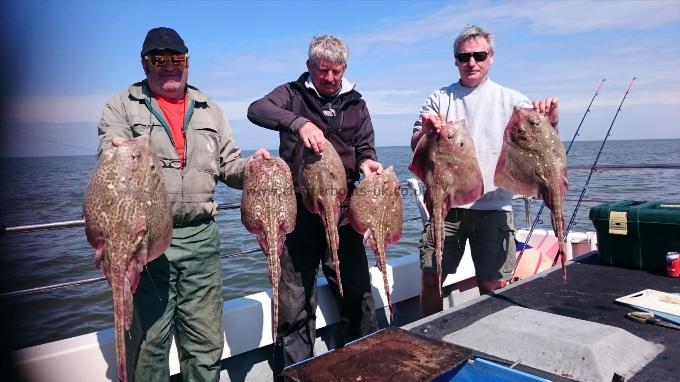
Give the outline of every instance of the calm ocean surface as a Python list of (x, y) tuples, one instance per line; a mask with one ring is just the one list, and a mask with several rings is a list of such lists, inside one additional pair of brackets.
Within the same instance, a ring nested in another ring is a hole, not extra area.
[[(6, 227), (81, 219), (83, 193), (96, 162), (94, 156), (0, 159), (0, 222)], [(16, 349), (109, 328), (113, 325), (111, 294), (106, 281), (0, 300), (1, 311), (11, 323)], [(33, 233), (11, 234), (0, 236), (1, 293), (102, 276), (94, 264), (94, 253), (86, 241), (84, 231), (82, 227)], [(613, 201), (629, 199), (679, 201), (680, 169), (634, 169), (596, 172), (591, 180), (585, 199)], [(598, 165), (640, 165), (680, 163), (680, 140), (608, 141)], [(258, 252), (223, 260), (225, 300), (251, 294), (270, 287), (263, 255)], [(254, 238), (242, 227), (239, 210), (221, 211), (217, 218), (221, 236), (222, 254), (258, 247)], [(388, 257), (394, 258), (417, 252), (417, 244), (422, 228), (417, 208), (411, 192), (404, 196), (404, 219), (403, 236), (400, 242), (388, 247)], [(411, 156), (409, 147), (382, 147), (377, 149), (380, 161), (387, 166), (392, 165), (402, 181), (412, 176), (407, 169)], [(575, 142), (569, 157), (569, 165), (591, 166), (602, 142)], [(569, 190), (564, 210), (566, 219), (570, 219), (589, 170), (574, 170), (569, 173)], [(589, 208), (600, 203), (586, 202), (580, 207), (574, 230), (594, 230), (588, 215)], [(240, 202), (240, 192), (221, 185), (215, 197), (222, 204)], [(517, 200), (514, 205), (517, 227), (526, 227), (523, 200)], [(550, 228), (548, 211), (544, 211), (542, 228)], [(532, 203), (532, 214), (538, 211), (539, 201)]]

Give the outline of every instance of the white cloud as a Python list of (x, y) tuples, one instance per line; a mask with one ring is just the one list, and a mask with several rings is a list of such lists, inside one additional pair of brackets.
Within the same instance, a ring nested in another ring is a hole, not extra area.
[(280, 52), (273, 53), (269, 51), (259, 52), (247, 51), (249, 52), (239, 52), (229, 53), (219, 57), (214, 58), (212, 63), (207, 70), (206, 75), (215, 78), (243, 77), (243, 73), (242, 69), (246, 69), (250, 74), (263, 73), (269, 74), (274, 73), (289, 73), (292, 69), (304, 67), (304, 61), (306, 56), (298, 54), (294, 55), (292, 53)]
[(26, 122), (67, 123), (90, 122), (95, 122), (99, 120), (104, 106), (106, 102), (112, 95), (92, 94), (87, 95), (79, 95), (71, 96), (67, 95), (57, 96), (32, 96), (10, 97), (7, 100), (7, 107), (2, 118), (9, 121)]
[[(416, 90), (362, 90), (360, 91), (369, 108), (371, 115), (388, 115), (411, 114), (418, 109), (429, 93), (423, 92)], [(247, 108), (257, 98), (250, 98), (248, 99), (215, 99), (215, 101), (223, 110), (229, 120), (240, 120), (247, 119)]]
[(215, 99), (215, 101), (220, 107), (224, 111), (225, 115), (228, 120), (239, 120), (246, 119), (248, 106), (256, 99), (240, 100), (219, 100)]
[(653, 30), (680, 21), (680, 8), (677, 1), (648, 1), (517, 1), (505, 2), (475, 1), (450, 5), (418, 19), (385, 23), (372, 32), (362, 33), (351, 38), (352, 45), (356, 48), (365, 49), (377, 44), (415, 44), (428, 41), (439, 36), (450, 36), (451, 40), (459, 32), (465, 24), (493, 25), (493, 29), (498, 31), (525, 25), (536, 35), (557, 35), (618, 30)]
[[(25, 123), (40, 123), (61, 124), (86, 122), (95, 123), (100, 119), (103, 108), (106, 102), (113, 94), (106, 95), (68, 96), (51, 96), (12, 97), (8, 99), (8, 106), (3, 116), (3, 120)], [(248, 107), (255, 99), (233, 100), (222, 100), (216, 99), (215, 101), (223, 110), (228, 119), (245, 119)]]
[[(579, 48), (582, 54), (553, 58), (547, 53), (539, 65), (512, 47), (490, 72), (493, 79), (523, 92), (531, 98), (555, 94), (560, 96), (562, 110), (581, 113), (592, 96), (595, 87), (604, 76), (608, 79), (595, 107), (613, 107), (618, 105), (628, 82), (634, 74), (639, 76), (627, 105), (632, 106), (655, 105), (680, 106), (680, 59), (677, 44), (652, 34), (643, 39), (634, 40), (625, 35), (616, 40), (606, 39), (598, 32), (641, 30), (651, 30), (680, 21), (680, 8), (677, 1), (540, 1), (511, 2), (473, 1), (465, 3), (456, 2), (424, 15), (415, 15), (408, 19), (385, 18), (346, 35), (352, 58), (371, 57), (363, 63), (358, 59), (350, 62), (351, 79), (357, 82), (372, 114), (389, 116), (415, 113), (432, 89), (456, 80), (455, 68), (444, 62), (441, 55), (421, 55), (419, 49), (428, 44), (446, 49), (464, 24), (472, 22), (490, 26), (500, 34), (525, 26), (536, 35), (568, 35), (588, 32), (593, 34), (568, 41), (565, 50)], [(303, 70), (309, 36), (275, 36), (265, 44), (241, 49), (193, 62), (191, 79), (221, 106), (230, 120), (245, 120), (248, 104), (281, 83), (295, 79), (296, 74)], [(98, 120), (104, 103), (112, 94), (77, 96), (16, 97), (10, 100), (5, 118), (18, 121), (63, 123)], [(514, 42), (524, 48), (532, 46), (540, 50), (542, 44), (527, 40)], [(389, 56), (383, 53), (393, 49)]]
[(533, 2), (528, 6), (520, 6), (508, 4), (502, 5), (508, 12), (508, 16), (527, 20), (533, 32), (540, 34), (568, 34), (588, 32), (619, 30), (645, 30), (656, 29), (680, 20), (680, 8), (677, 1), (544, 1), (542, 2)]
[(429, 94), (418, 90), (362, 90), (361, 92), (372, 116), (373, 115), (394, 115), (415, 113), (418, 109), (420, 105)]
[(273, 74), (286, 74), (297, 69), (304, 68), (306, 57), (306, 45), (309, 39), (307, 35), (306, 38), (274, 37), (265, 45), (250, 46), (247, 48), (228, 51), (213, 57), (207, 57), (210, 63), (205, 69), (205, 76), (213, 79), (226, 78), (235, 78), (243, 80), (248, 80), (244, 73), (252, 75)]

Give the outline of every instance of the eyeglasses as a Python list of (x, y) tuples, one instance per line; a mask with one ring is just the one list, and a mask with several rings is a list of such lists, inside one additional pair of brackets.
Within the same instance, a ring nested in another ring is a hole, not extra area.
[(158, 158), (162, 165), (162, 168), (167, 168), (180, 169), (184, 166), (182, 160), (174, 159), (164, 159)]
[(185, 68), (187, 66), (189, 57), (188, 54), (182, 54), (178, 55), (150, 55), (144, 56), (148, 63), (154, 67), (159, 69), (164, 67), (169, 62), (174, 66), (181, 69)]
[(476, 62), (482, 62), (486, 60), (489, 54), (489, 53), (484, 51), (481, 51), (477, 52), (473, 52), (461, 53), (455, 54), (455, 58), (460, 62), (467, 63), (470, 59), (472, 57), (474, 58)]

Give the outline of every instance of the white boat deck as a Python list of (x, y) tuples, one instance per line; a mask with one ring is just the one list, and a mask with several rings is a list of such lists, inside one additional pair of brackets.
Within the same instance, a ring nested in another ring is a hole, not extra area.
[[(100, 331), (19, 350), (12, 354), (17, 361), (19, 370), (28, 381), (52, 381), (56, 382), (87, 381), (117, 381), (117, 372), (113, 329)], [(271, 289), (225, 302), (223, 306), (225, 341), (223, 360), (271, 345)], [(396, 259), (390, 259), (388, 263), (388, 275), (393, 301), (399, 313), (399, 303), (418, 297), (420, 293), (420, 273), (418, 256), (414, 254)], [(324, 278), (318, 278), (319, 305), (317, 311), (317, 328), (321, 329), (338, 321), (338, 312), (330, 291)], [(568, 259), (596, 249), (596, 234), (590, 233), (574, 233), (569, 235)], [(467, 248), (457, 274), (446, 277), (445, 286), (474, 278), (474, 268)], [(381, 273), (375, 266), (370, 269), (373, 287), (373, 295), (377, 310), (384, 309), (387, 304)], [(170, 375), (179, 374), (179, 364), (174, 340), (170, 355)], [(537, 247), (546, 236), (552, 235), (552, 231), (535, 230), (529, 244)], [(249, 372), (253, 375), (266, 375), (267, 371), (257, 370), (254, 364)], [(448, 295), (445, 307), (460, 303)], [(518, 240), (523, 240), (528, 235), (526, 231), (520, 230), (517, 235)], [(260, 362), (259, 368), (268, 368), (266, 362)], [(258, 377), (246, 377), (245, 380), (258, 380)], [(223, 375), (222, 380), (230, 380), (228, 375)]]

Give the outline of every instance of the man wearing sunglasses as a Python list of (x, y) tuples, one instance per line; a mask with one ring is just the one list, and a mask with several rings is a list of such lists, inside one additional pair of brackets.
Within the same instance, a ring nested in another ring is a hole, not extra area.
[[(148, 264), (142, 273), (134, 298), (134, 312), (131, 330), (126, 336), (127, 376), (133, 381), (169, 381), (168, 355), (173, 331), (177, 342), (182, 378), (193, 381), (218, 381), (224, 340), (222, 314), (222, 265), (219, 253), (219, 236), (214, 217), (218, 207), (213, 197), (217, 181), (221, 181), (234, 188), (241, 188), (244, 167), (249, 159), (243, 157), (232, 139), (230, 127), (221, 109), (203, 93), (187, 83), (189, 70), (188, 49), (177, 32), (170, 28), (161, 27), (151, 29), (144, 40), (141, 53), (141, 64), (147, 78), (110, 99), (105, 106), (99, 125), (99, 156), (107, 147), (120, 145), (124, 140), (148, 134), (151, 147), (161, 161), (166, 188), (173, 211), (173, 240), (166, 253)], [(265, 149), (259, 149), (253, 157), (272, 157)]]
[[(462, 258), (466, 241), (469, 241), (480, 293), (487, 293), (505, 285), (511, 276), (515, 266), (514, 226), (512, 216), (512, 193), (494, 186), (493, 181), (495, 169), (501, 150), (503, 133), (515, 106), (534, 108), (547, 116), (555, 128), (558, 120), (558, 99), (553, 97), (531, 102), (525, 95), (491, 81), (488, 76), (489, 70), (494, 61), (494, 35), (475, 25), (465, 28), (454, 41), (454, 63), (460, 75), (459, 81), (435, 91), (425, 102), (414, 125), (411, 145), (414, 150), (422, 135), (432, 131), (442, 134), (444, 122), (465, 119), (467, 129), (474, 141), (477, 157), (482, 173), (485, 194), (475, 203), (450, 209), (445, 220), (445, 237), (441, 272), (444, 276), (455, 272)], [(421, 310), (424, 317), (443, 310), (443, 302), (440, 296), (434, 250), (433, 233), (428, 225), (423, 233), (420, 245), (421, 266), (422, 270)]]

